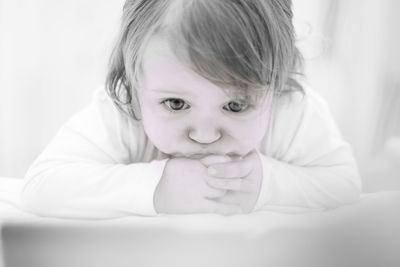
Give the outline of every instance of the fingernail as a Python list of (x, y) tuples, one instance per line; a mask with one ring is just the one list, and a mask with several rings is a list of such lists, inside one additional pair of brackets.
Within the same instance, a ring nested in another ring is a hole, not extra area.
[(209, 167), (208, 170), (208, 174), (211, 175), (216, 175), (217, 174), (217, 170), (213, 167)]

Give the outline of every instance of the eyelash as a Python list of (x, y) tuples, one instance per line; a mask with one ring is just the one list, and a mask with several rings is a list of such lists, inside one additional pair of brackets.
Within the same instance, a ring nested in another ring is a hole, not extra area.
[[(164, 105), (170, 112), (181, 112), (182, 110), (186, 110), (190, 108), (190, 105), (185, 102), (184, 100), (177, 98), (169, 98), (160, 102), (160, 104)], [(234, 101), (231, 101), (227, 103), (229, 104), (224, 105), (223, 108), (226, 111), (235, 114), (242, 114), (249, 110), (251, 107), (251, 105), (247, 103), (242, 103)], [(244, 109), (240, 111), (236, 112), (231, 111), (227, 108), (224, 108), (230, 104), (231, 103), (236, 103), (242, 106), (244, 106)], [(171, 102), (174, 101), (178, 101), (176, 100), (184, 102), (183, 103), (184, 107), (186, 106), (186, 108), (177, 109), (173, 109), (171, 106)]]

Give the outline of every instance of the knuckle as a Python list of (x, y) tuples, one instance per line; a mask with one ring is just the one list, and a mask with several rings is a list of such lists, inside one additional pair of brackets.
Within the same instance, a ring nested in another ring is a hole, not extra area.
[(208, 184), (212, 187), (220, 189), (230, 189), (232, 187), (229, 180), (224, 179), (220, 178), (216, 178), (208, 177), (206, 179)]
[(221, 190), (217, 190), (213, 191), (215, 192), (214, 194), (216, 198), (218, 198), (222, 197), (226, 194), (227, 190), (219, 189)]
[(209, 181), (209, 185), (214, 188), (217, 189), (225, 189), (224, 185), (220, 183), (220, 181), (214, 178), (209, 178), (208, 181)]
[(247, 176), (249, 174), (253, 168), (251, 163), (250, 162), (246, 162), (243, 167), (243, 176)]
[(208, 190), (204, 195), (208, 198), (219, 198), (223, 196), (228, 192), (226, 191), (228, 190), (224, 189), (217, 188), (211, 185), (208, 189)]
[(229, 186), (228, 184), (229, 189), (234, 190), (240, 190), (241, 188), (241, 181), (240, 179), (236, 179), (232, 181), (229, 181)]
[(246, 165), (243, 165), (241, 164), (235, 167), (235, 177), (243, 177), (247, 176), (247, 175), (249, 171), (249, 170)]
[(233, 176), (238, 176), (242, 173), (243, 169), (241, 165), (239, 164), (236, 164), (232, 165), (232, 167), (231, 172)]
[(221, 182), (221, 186), (223, 186), (225, 188), (230, 188), (231, 185), (229, 180), (222, 180)]
[(208, 167), (212, 165), (215, 165), (222, 164), (226, 163), (230, 161), (229, 157), (222, 155), (209, 155), (200, 160), (202, 164)]
[(213, 178), (208, 176), (206, 176), (205, 179), (206, 183), (211, 186), (213, 186)]

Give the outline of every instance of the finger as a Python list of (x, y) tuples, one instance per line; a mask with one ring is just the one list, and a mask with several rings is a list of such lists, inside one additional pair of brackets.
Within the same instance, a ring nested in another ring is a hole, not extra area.
[(215, 198), (219, 198), (223, 196), (227, 193), (227, 191), (226, 189), (222, 189), (218, 188), (208, 187), (208, 188), (205, 194), (204, 195), (205, 198), (213, 199)]
[(207, 212), (220, 214), (223, 215), (228, 215), (241, 214), (242, 212), (242, 208), (238, 205), (234, 204), (230, 204), (220, 203), (214, 200), (207, 200), (206, 204), (207, 206)]
[(201, 159), (200, 162), (206, 167), (210, 166), (211, 164), (222, 163), (228, 162), (232, 160), (227, 156), (225, 155), (210, 155)]
[(212, 187), (217, 189), (221, 189), (237, 191), (241, 190), (242, 183), (242, 179), (240, 178), (216, 178), (208, 176), (205, 178), (208, 185)]
[[(225, 190), (225, 193), (226, 193), (227, 190), (238, 192), (247, 193), (253, 193), (258, 191), (259, 187), (258, 187), (256, 182), (246, 178), (222, 178), (206, 177), (206, 182), (211, 188), (216, 189)], [(221, 196), (226, 195), (221, 193)]]
[(225, 195), (219, 198), (216, 199), (214, 199), (220, 203), (229, 204), (234, 204), (239, 205), (243, 202), (245, 195), (242, 193), (238, 192), (228, 191)]
[(240, 178), (245, 177), (250, 174), (253, 168), (253, 163), (249, 160), (243, 159), (245, 160), (234, 161), (214, 164), (208, 167), (207, 170), (208, 174), (211, 176), (222, 178)]

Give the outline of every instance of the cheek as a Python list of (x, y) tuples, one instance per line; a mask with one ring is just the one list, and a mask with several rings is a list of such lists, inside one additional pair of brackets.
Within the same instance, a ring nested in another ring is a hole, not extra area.
[(262, 115), (245, 122), (241, 122), (236, 124), (233, 128), (230, 128), (230, 134), (236, 141), (240, 143), (241, 147), (246, 150), (250, 150), (254, 149), (258, 147), (266, 132), (268, 127), (268, 116)]
[(244, 144), (247, 144), (247, 146), (254, 146), (259, 143), (264, 136), (266, 128), (266, 125), (262, 125), (259, 123), (247, 123), (239, 126), (235, 128), (232, 134), (236, 138), (234, 139), (238, 140)]
[(178, 144), (182, 139), (182, 130), (180, 130), (178, 125), (174, 125), (177, 124), (167, 119), (162, 116), (157, 116), (156, 112), (148, 113), (144, 112), (142, 115), (142, 121), (144, 129), (148, 137), (153, 144), (160, 150), (165, 153), (168, 153), (174, 150)]

